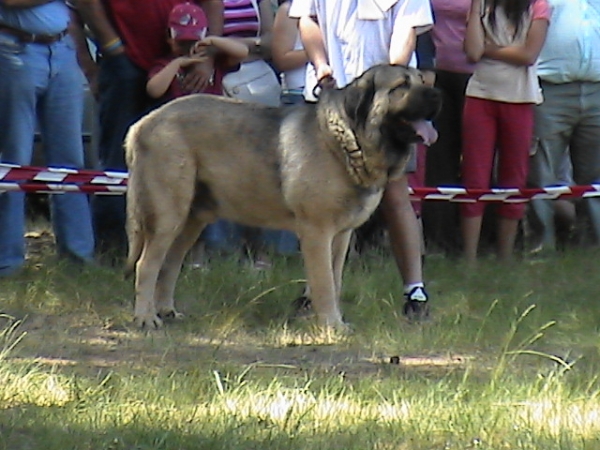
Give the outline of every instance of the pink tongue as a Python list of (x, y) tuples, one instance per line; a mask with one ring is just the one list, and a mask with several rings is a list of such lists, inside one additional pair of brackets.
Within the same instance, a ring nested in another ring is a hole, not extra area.
[(421, 121), (410, 122), (416, 133), (423, 139), (423, 143), (428, 146), (436, 142), (438, 137), (438, 133), (430, 121), (421, 120)]

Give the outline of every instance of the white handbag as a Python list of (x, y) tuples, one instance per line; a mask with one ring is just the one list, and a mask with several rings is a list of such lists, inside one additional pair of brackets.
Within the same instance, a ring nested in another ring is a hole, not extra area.
[(274, 71), (269, 64), (262, 60), (257, 60), (245, 63), (242, 63), (239, 70), (225, 75), (222, 81), (224, 94), (229, 97), (251, 102), (259, 103), (271, 106), (279, 106), (280, 102), (281, 86)]
[[(270, 106), (280, 106), (281, 86), (275, 72), (271, 66), (263, 60), (257, 60), (243, 63), (242, 63), (239, 70), (226, 74), (222, 81), (224, 95), (229, 97)], [(252, 4), (257, 16), (258, 22), (258, 33), (257, 37), (260, 37), (261, 24), (260, 11), (257, 0), (252, 0)]]

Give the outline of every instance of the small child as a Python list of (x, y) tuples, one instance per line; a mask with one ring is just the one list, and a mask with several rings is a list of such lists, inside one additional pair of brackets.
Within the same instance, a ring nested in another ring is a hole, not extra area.
[(241, 61), (245, 59), (248, 54), (248, 46), (233, 39), (216, 36), (206, 36), (208, 27), (208, 21), (202, 8), (192, 3), (183, 3), (175, 6), (169, 15), (168, 28), (168, 42), (171, 49), (171, 56), (157, 60), (155, 65), (149, 72), (149, 79), (146, 86), (147, 93), (153, 98), (162, 98), (169, 100), (193, 93), (187, 92), (182, 82), (186, 72), (195, 64), (205, 62), (210, 55), (215, 57), (214, 72), (207, 87), (203, 92), (209, 94), (222, 95), (222, 78), (227, 72), (236, 70)]
[[(214, 70), (208, 84), (202, 93), (206, 94), (223, 95), (222, 82), (223, 76), (228, 72), (238, 70), (240, 64), (247, 56), (249, 52), (247, 45), (234, 39), (216, 36), (206, 36), (208, 28), (208, 21), (204, 12), (199, 6), (191, 3), (183, 3), (175, 6), (170, 13), (168, 21), (168, 42), (171, 49), (171, 56), (157, 60), (155, 65), (149, 72), (149, 77), (146, 87), (148, 95), (165, 102), (194, 93), (186, 89), (184, 81), (186, 72), (191, 69), (193, 65), (204, 62), (210, 57), (214, 57)], [(201, 237), (191, 251), (192, 267), (202, 267), (204, 258), (204, 249)], [(225, 236), (220, 236), (219, 231), (224, 225), (220, 221), (215, 224), (209, 224), (205, 232), (212, 227), (218, 235), (215, 239), (226, 240)]]

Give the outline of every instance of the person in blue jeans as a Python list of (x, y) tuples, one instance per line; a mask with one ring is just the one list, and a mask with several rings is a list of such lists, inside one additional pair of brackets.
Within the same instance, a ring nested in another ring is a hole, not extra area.
[[(31, 165), (35, 130), (38, 123), (42, 137), (46, 164), (51, 167), (84, 168), (84, 152), (82, 138), (83, 98), (83, 77), (77, 61), (74, 43), (67, 30), (70, 22), (70, 13), (63, 0), (50, 0), (35, 7), (26, 0), (13, 0), (10, 7), (0, 1), (0, 131), (0, 162), (21, 165)], [(94, 254), (94, 239), (89, 202), (86, 193), (53, 194), (50, 199), (52, 223), (59, 254), (84, 262), (92, 262)], [(7, 192), (0, 195), (0, 276), (12, 275), (23, 266), (25, 261), (25, 197), (23, 192)]]

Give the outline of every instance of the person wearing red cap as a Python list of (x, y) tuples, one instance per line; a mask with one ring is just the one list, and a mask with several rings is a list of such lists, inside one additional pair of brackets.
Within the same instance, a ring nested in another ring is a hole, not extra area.
[(167, 41), (171, 49), (171, 56), (158, 59), (150, 70), (146, 90), (150, 97), (166, 101), (195, 92), (182, 82), (188, 69), (195, 64), (204, 62), (211, 54), (215, 57), (214, 71), (207, 85), (201, 92), (209, 94), (222, 95), (222, 80), (224, 73), (230, 70), (236, 70), (241, 61), (245, 59), (249, 52), (248, 47), (244, 44), (233, 39), (217, 36), (207, 36), (208, 22), (204, 11), (198, 6), (189, 2), (177, 5), (171, 11), (168, 21), (168, 36)]

